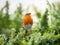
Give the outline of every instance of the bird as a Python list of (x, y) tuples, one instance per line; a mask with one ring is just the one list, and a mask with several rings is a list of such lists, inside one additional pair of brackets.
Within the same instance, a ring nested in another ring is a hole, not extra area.
[(25, 30), (25, 34), (27, 34), (29, 29), (31, 29), (31, 28), (33, 24), (33, 20), (31, 16), (31, 13), (26, 13), (23, 20), (23, 29)]

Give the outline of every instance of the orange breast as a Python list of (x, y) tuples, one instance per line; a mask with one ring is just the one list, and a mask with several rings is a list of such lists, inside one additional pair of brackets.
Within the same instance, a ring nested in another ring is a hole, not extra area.
[(32, 20), (31, 15), (27, 15), (24, 17), (23, 24), (24, 25), (31, 24), (32, 26), (33, 22), (33, 18)]

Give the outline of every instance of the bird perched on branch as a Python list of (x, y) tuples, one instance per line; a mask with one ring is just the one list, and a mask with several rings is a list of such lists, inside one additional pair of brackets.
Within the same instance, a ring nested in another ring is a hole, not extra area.
[(26, 13), (24, 18), (23, 21), (23, 29), (25, 30), (25, 34), (27, 34), (29, 29), (31, 29), (31, 28), (33, 24), (33, 20), (31, 16), (31, 13)]

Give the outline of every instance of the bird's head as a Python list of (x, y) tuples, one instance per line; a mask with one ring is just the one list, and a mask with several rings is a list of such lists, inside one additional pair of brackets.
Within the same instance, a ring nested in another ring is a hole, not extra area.
[(26, 15), (31, 15), (31, 13), (26, 13)]

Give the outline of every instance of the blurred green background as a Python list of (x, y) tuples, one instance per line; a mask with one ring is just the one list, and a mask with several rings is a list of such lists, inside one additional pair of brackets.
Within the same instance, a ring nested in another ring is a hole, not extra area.
[[(23, 11), (26, 11), (22, 9), (22, 5), (20, 2), (19, 8), (18, 6), (14, 13), (16, 15), (12, 15), (15, 17), (12, 19), (10, 14), (9, 13), (9, 3), (7, 0), (6, 3), (4, 7), (2, 9), (1, 7), (0, 14), (0, 45), (60, 45), (60, 3), (58, 2), (56, 2), (56, 6), (54, 3), (49, 3), (49, 1), (47, 1), (48, 8), (47, 8), (43, 14), (39, 11), (38, 12), (38, 8), (35, 6), (33, 6), (33, 9), (35, 13), (37, 18), (38, 18), (38, 21), (35, 26), (32, 27), (34, 28), (30, 29), (33, 31), (32, 32), (26, 36), (24, 36), (24, 32), (22, 24), (23, 17), (22, 19), (23, 15)], [(6, 11), (4, 14), (3, 11), (5, 8), (6, 10)], [(30, 8), (25, 9), (28, 11), (29, 9)]]

